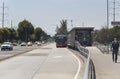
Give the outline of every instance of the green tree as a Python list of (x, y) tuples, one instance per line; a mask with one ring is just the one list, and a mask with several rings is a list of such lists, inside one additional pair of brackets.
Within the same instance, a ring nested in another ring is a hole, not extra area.
[(115, 36), (119, 41), (120, 39), (120, 27), (118, 26), (114, 26), (113, 28), (109, 29), (109, 38), (111, 42)]
[(14, 41), (18, 39), (17, 31), (12, 28), (8, 28), (9, 32), (10, 32), (9, 41), (13, 42)]
[(4, 41), (3, 32), (1, 28), (0, 29), (0, 42), (3, 42)]
[(40, 27), (37, 27), (34, 32), (35, 34), (35, 41), (39, 41), (41, 37), (43, 31), (42, 30)]
[(35, 34), (31, 34), (33, 35), (30, 35), (30, 40), (34, 42), (36, 37)]
[(98, 31), (97, 32), (94, 36), (94, 40), (100, 42), (98, 43), (106, 44), (108, 39), (107, 37), (108, 35), (107, 36), (108, 32), (107, 34), (107, 28), (104, 28), (104, 27)]
[(46, 32), (42, 31), (42, 36), (41, 34), (42, 38), (41, 36), (41, 42), (43, 40), (47, 40), (48, 38), (48, 36)]
[(56, 35), (63, 34), (63, 35), (67, 35), (67, 20), (63, 20), (59, 22), (62, 23), (60, 25), (60, 29), (57, 25), (56, 30)]
[(24, 20), (18, 24), (18, 29), (17, 29), (19, 36), (22, 41), (27, 41), (25, 42), (30, 41), (30, 34), (31, 36), (34, 32), (34, 28), (32, 24), (28, 21), (26, 20)]
[(60, 29), (57, 25), (56, 27), (56, 31), (55, 29), (56, 33), (56, 35), (60, 34)]
[(114, 27), (109, 29), (103, 28), (99, 30), (94, 33), (94, 40), (99, 42), (103, 44), (107, 44), (111, 42), (115, 36), (120, 42), (120, 27), (118, 26), (114, 26)]
[(17, 40), (17, 31), (11, 28), (0, 28), (0, 42), (9, 41), (14, 42), (12, 41)]
[(67, 20), (63, 20), (59, 22), (61, 23), (59, 30), (60, 34), (68, 35), (67, 34)]
[(8, 29), (9, 28), (2, 28), (0, 29), (4, 32), (2, 32), (3, 37), (3, 41), (9, 41), (11, 33), (10, 32)]

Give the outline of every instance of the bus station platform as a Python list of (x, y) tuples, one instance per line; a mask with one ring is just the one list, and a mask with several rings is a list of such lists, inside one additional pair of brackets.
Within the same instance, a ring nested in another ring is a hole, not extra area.
[(94, 47), (87, 47), (88, 51), (89, 50), (91, 54), (91, 58), (94, 64), (95, 68), (96, 79), (120, 79), (120, 56), (118, 56), (118, 60), (117, 63), (116, 63), (112, 61), (112, 56), (111, 52), (108, 54), (103, 54), (97, 47), (93, 46)]

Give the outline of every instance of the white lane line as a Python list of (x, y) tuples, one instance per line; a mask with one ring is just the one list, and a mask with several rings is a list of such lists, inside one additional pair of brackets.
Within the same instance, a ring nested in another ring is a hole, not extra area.
[(54, 56), (56, 57), (52, 57), (55, 58), (62, 58), (64, 56)]
[(81, 64), (81, 63), (78, 57), (71, 52), (70, 52), (76, 59), (78, 62), (78, 68), (76, 73), (74, 77), (74, 79), (77, 79), (80, 72)]

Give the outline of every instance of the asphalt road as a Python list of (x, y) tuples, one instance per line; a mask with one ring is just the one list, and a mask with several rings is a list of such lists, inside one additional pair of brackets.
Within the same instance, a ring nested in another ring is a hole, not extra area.
[(0, 60), (4, 60), (4, 59), (15, 55), (29, 51), (37, 48), (40, 48), (40, 46), (33, 45), (35, 46), (14, 46), (12, 51), (7, 50), (3, 51), (0, 50)]
[(38, 49), (33, 50), (18, 56), (8, 59), (4, 61), (0, 62), (0, 79), (78, 79), (79, 74), (81, 66), (81, 63), (79, 59), (70, 51), (66, 48), (56, 48), (54, 43), (49, 45), (48, 45)]

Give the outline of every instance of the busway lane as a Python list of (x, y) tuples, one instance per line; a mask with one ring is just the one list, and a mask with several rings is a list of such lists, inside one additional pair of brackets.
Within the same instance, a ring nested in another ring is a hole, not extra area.
[(52, 45), (53, 49), (51, 53), (48, 57), (46, 61), (44, 63), (40, 68), (33, 78), (34, 79), (78, 79), (79, 73), (80, 73), (81, 63), (77, 56), (74, 55), (71, 51), (66, 48), (56, 48), (54, 44), (53, 47)]

